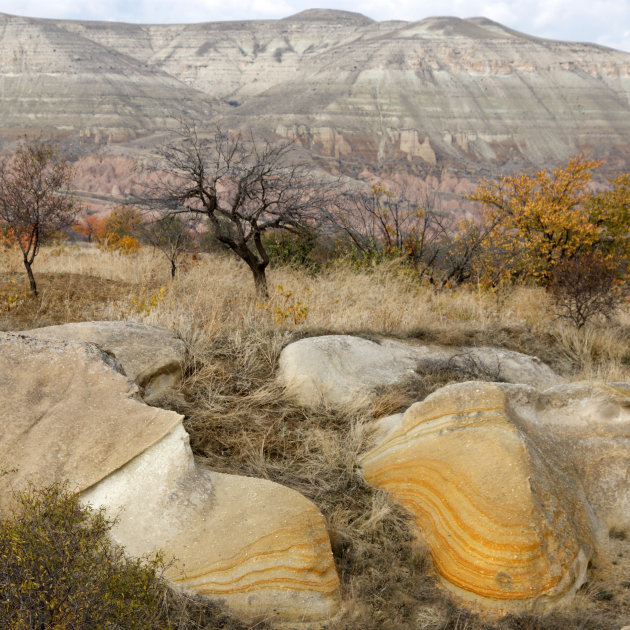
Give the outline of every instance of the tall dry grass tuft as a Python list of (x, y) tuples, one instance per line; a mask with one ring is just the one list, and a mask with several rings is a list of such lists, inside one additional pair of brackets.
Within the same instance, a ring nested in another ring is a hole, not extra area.
[(630, 327), (626, 327), (612, 324), (605, 327), (588, 324), (582, 328), (578, 329), (570, 326), (557, 325), (552, 329), (552, 333), (557, 351), (566, 365), (565, 371), (573, 374), (574, 380), (585, 380), (605, 382), (628, 380), (628, 362), (630, 358)]

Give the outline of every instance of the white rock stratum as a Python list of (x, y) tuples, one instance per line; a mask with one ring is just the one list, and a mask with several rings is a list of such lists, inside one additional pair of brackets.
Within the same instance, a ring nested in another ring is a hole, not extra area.
[(376, 22), (358, 14), (313, 9), (282, 20), (225, 22), (179, 25), (148, 25), (49, 20), (0, 15), (0, 134), (13, 138), (18, 130), (47, 129), (75, 133), (98, 142), (119, 143), (157, 133), (159, 137), (121, 145), (116, 152), (137, 157), (163, 137), (168, 112), (234, 128), (253, 129), (284, 138), (295, 138), (328, 169), (352, 176), (406, 174), (441, 185), (445, 194), (460, 194), (448, 179), (509, 172), (529, 166), (555, 166), (580, 151), (605, 160), (609, 173), (630, 168), (630, 54), (593, 44), (545, 40), (514, 31), (488, 19), (436, 17), (416, 22)]

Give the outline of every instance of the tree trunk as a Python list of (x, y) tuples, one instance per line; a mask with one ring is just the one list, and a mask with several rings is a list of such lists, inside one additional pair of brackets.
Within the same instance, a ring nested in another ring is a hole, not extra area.
[(174, 260), (171, 260), (171, 278), (172, 280), (175, 278), (176, 272), (176, 265)]
[(256, 290), (257, 296), (260, 298), (268, 299), (269, 297), (265, 271), (266, 265), (260, 265), (250, 266), (250, 268), (253, 274)]
[(29, 279), (30, 287), (32, 293), (36, 298), (38, 295), (38, 293), (35, 279), (32, 271), (31, 264), (25, 257), (23, 260), (27, 273)]

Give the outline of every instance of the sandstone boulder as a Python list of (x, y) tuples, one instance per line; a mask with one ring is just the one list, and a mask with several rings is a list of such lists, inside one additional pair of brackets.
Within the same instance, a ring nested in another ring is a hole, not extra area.
[(534, 357), (507, 350), (479, 347), (448, 347), (433, 345), (412, 345), (390, 340), (375, 341), (346, 335), (332, 335), (302, 339), (286, 346), (280, 356), (278, 378), (292, 397), (305, 406), (327, 404), (335, 406), (354, 405), (367, 402), (375, 396), (378, 390), (410, 378), (421, 378), (423, 373), (444, 369), (459, 371), (465, 378), (522, 383), (543, 389), (562, 381), (546, 364)]
[(186, 431), (180, 424), (159, 442), (82, 495), (84, 501), (97, 506), (105, 506), (109, 513), (122, 515), (113, 530), (114, 537), (132, 554), (138, 556), (149, 551), (163, 550), (167, 558), (174, 557), (177, 562), (167, 570), (166, 577), (183, 588), (224, 602), (244, 617), (269, 616), (289, 620), (324, 619), (335, 615), (339, 602), (339, 582), (333, 560), (325, 519), (316, 507), (298, 492), (266, 480), (217, 473), (195, 467)]
[(304, 406), (316, 406), (323, 403), (338, 406), (361, 404), (372, 398), (378, 388), (394, 384), (406, 378), (415, 377), (414, 370), (418, 362), (417, 354), (414, 349), (403, 344), (388, 341), (380, 343), (357, 337), (342, 335), (331, 335), (303, 339), (290, 344), (283, 349), (280, 356), (278, 378), (286, 388), (288, 393)]
[(81, 491), (93, 485), (160, 440), (182, 421), (179, 414), (145, 405), (137, 396), (137, 387), (120, 373), (118, 363), (95, 346), (53, 339), (39, 339), (11, 333), (0, 333), (0, 397), (1, 401), (0, 468), (17, 471), (0, 479), (0, 506), (10, 497), (9, 486), (20, 488), (28, 481), (41, 482), (68, 479), (74, 489)]
[(174, 559), (167, 576), (183, 588), (222, 600), (239, 614), (298, 619), (320, 619), (333, 615), (338, 606), (339, 587), (324, 519), (316, 507), (299, 493), (269, 481), (215, 473), (196, 467), (179, 414), (145, 405), (137, 396), (137, 388), (119, 371), (117, 362), (93, 345), (0, 332), (0, 394), (3, 404), (0, 414), (0, 469), (11, 471), (0, 478), (0, 509), (10, 504), (13, 490), (22, 488), (29, 480), (38, 483), (68, 480), (72, 488), (80, 492), (83, 502), (105, 507), (110, 516), (119, 518), (112, 535), (134, 556), (161, 550), (167, 559)]
[(578, 384), (556, 386), (536, 395), (513, 397), (512, 403), (533, 439), (538, 439), (554, 451), (557, 457), (573, 469), (576, 476), (580, 479), (590, 503), (608, 527), (630, 528), (630, 389), (627, 384), (601, 385)]
[(444, 585), (459, 596), (488, 608), (517, 611), (545, 607), (569, 598), (584, 581), (588, 562), (601, 546), (604, 534), (601, 524), (588, 505), (581, 486), (550, 453), (543, 450), (523, 431), (510, 399), (521, 391), (530, 396), (537, 393), (530, 387), (490, 383), (468, 382), (445, 387), (409, 408), (401, 420), (360, 462), (369, 483), (387, 490), (414, 515), (418, 532), (428, 543), (437, 570)]
[(186, 352), (185, 344), (167, 329), (140, 323), (120, 321), (97, 321), (65, 324), (24, 331), (28, 336), (65, 339), (63, 340), (94, 343), (105, 352), (114, 356), (119, 360), (126, 375), (142, 388), (144, 397), (150, 399), (169, 389), (176, 388), (180, 383)]

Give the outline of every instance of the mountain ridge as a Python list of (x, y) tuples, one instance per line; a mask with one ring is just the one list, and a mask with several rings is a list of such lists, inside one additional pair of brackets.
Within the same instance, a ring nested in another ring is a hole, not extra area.
[(216, 124), (298, 142), (326, 170), (360, 179), (379, 178), (443, 179), (444, 171), (472, 180), (506, 171), (554, 166), (581, 152), (604, 160), (609, 171), (630, 169), (630, 54), (593, 44), (548, 40), (521, 33), (486, 18), (431, 17), (417, 22), (393, 21), (377, 22), (358, 13), (313, 9), (279, 20), (239, 21), (173, 25), (155, 25), (26, 18), (0, 13), (0, 142), (6, 143), (18, 133), (39, 131), (82, 136), (104, 151), (134, 157), (140, 138), (150, 152), (154, 134), (162, 134), (178, 118), (194, 119), (203, 126)]

